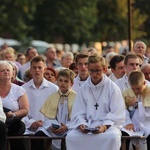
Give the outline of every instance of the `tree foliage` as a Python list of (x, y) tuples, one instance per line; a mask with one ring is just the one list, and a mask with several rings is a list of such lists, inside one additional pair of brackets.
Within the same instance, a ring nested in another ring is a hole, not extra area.
[[(21, 40), (31, 39), (31, 38), (43, 40), (50, 42), (60, 41), (66, 43), (87, 43), (91, 41), (114, 41), (118, 40), (127, 39), (128, 35), (128, 19), (127, 0), (89, 0), (78, 0), (74, 1), (66, 0), (38, 0), (34, 1), (28, 0), (6, 0), (4, 1), (0, 0), (1, 3), (0, 8), (0, 25), (1, 23), (0, 30), (1, 37), (10, 37)], [(150, 23), (148, 14), (150, 14), (149, 5), (150, 2), (146, 0), (132, 0), (133, 7), (132, 8), (132, 36), (133, 40), (138, 38), (149, 37), (150, 31), (148, 27)]]

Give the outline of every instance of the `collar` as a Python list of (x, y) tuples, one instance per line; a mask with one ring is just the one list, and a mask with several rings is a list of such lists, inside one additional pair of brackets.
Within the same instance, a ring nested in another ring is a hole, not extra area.
[[(49, 83), (48, 85), (49, 80), (48, 82), (43, 76), (43, 80), (42, 83), (39, 88), (40, 88), (40, 89), (45, 87), (49, 87)], [(36, 87), (34, 83), (34, 80), (32, 78), (29, 82), (29, 87), (37, 88)]]

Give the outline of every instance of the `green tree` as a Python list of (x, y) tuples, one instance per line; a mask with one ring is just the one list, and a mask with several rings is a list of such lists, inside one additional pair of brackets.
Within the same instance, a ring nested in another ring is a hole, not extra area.
[(6, 37), (11, 37), (20, 40), (25, 40), (28, 35), (28, 34), (33, 28), (32, 24), (30, 24), (30, 21), (33, 20), (33, 15), (36, 9), (36, 5), (40, 3), (40, 0), (33, 1), (29, 0), (4, 0), (6, 1), (0, 0), (0, 21), (1, 26), (0, 27), (0, 32), (1, 36)]
[[(109, 41), (114, 41), (118, 40), (127, 39), (128, 37), (128, 17), (127, 0), (121, 0), (123, 1), (117, 0), (104, 0), (106, 1), (99, 0), (98, 7), (98, 21), (95, 27), (96, 30), (100, 32), (97, 32), (96, 37), (97, 39)], [(146, 34), (141, 28), (147, 16), (145, 15), (140, 14), (140, 13), (139, 9), (135, 9), (133, 6), (132, 11), (132, 39), (135, 39), (141, 37)]]
[(81, 43), (86, 41), (90, 41), (93, 33), (91, 31), (97, 20), (97, 13), (96, 15), (97, 9), (96, 11), (97, 0), (78, 0), (74, 1), (66, 0), (48, 0), (50, 1), (45, 1), (40, 5), (39, 5), (35, 14), (35, 20), (34, 25), (35, 23), (35, 28), (32, 33), (33, 34), (37, 37), (41, 39), (45, 39), (49, 41), (53, 42), (59, 39), (63, 42), (72, 43), (72, 42), (76, 42)]

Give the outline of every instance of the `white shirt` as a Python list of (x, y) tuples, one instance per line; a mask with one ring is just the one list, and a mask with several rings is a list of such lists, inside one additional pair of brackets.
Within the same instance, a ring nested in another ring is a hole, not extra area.
[(0, 97), (0, 121), (5, 122), (6, 118), (6, 117), (3, 111), (2, 101)]
[(40, 120), (44, 121), (44, 115), (41, 113), (39, 111), (43, 104), (45, 102), (49, 95), (50, 95), (58, 90), (58, 89), (57, 85), (54, 84), (50, 82), (43, 78), (43, 81), (40, 87), (37, 89), (33, 81), (33, 79), (26, 83), (22, 86), (26, 91), (28, 97), (29, 103), (29, 112), (27, 116), (23, 118), (24, 121), (27, 129), (25, 133), (26, 134), (32, 134), (36, 132), (34, 131), (30, 131), (29, 129), (32, 123), (38, 120)]
[(24, 93), (25, 95), (25, 90), (21, 87), (17, 85), (12, 83), (11, 86), (11, 88), (8, 94), (5, 98), (2, 98), (3, 107), (5, 107), (11, 109), (12, 112), (18, 111), (19, 109), (19, 105), (18, 101), (19, 97), (23, 95)]

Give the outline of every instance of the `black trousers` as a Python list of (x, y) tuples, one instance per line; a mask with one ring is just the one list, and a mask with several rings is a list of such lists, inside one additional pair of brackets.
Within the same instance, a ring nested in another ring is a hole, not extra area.
[[(31, 140), (31, 150), (44, 150), (44, 140), (40, 139), (38, 140)], [(47, 136), (43, 131), (39, 131), (37, 132), (36, 132), (34, 136)]]
[[(25, 150), (25, 148), (24, 144), (23, 139), (18, 139), (16, 140), (15, 138), (14, 140), (10, 140), (10, 144), (11, 150)], [(25, 124), (22, 122), (21, 121), (22, 125), (21, 128), (18, 130), (19, 131), (10, 135), (7, 136), (22, 136), (25, 131)], [(9, 128), (8, 129), (9, 131)]]
[(147, 150), (150, 150), (150, 135), (146, 138), (147, 142)]
[(6, 150), (7, 138), (7, 128), (4, 122), (0, 121), (0, 149), (2, 150)]

